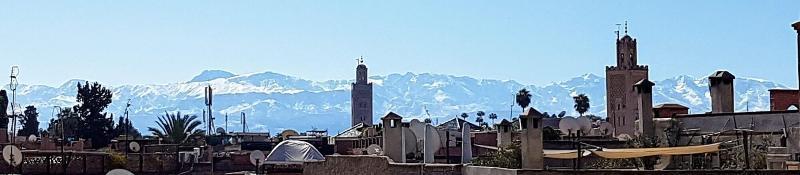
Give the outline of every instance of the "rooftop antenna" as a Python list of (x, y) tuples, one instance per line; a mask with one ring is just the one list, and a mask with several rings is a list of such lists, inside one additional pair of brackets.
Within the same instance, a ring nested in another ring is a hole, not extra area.
[(627, 19), (624, 23), (624, 30), (626, 36), (628, 33), (628, 28)]
[(618, 23), (616, 24), (615, 24), (617, 28), (614, 32), (615, 32), (617, 39), (618, 41), (620, 37), (620, 29), (621, 25), (622, 24)]
[(225, 130), (228, 131), (228, 113), (226, 113), (225, 116)]
[[(125, 109), (124, 116), (125, 114), (125, 120), (123, 124), (127, 126), (125, 126), (125, 144), (126, 146), (130, 144), (129, 137), (129, 128), (133, 126), (132, 125), (130, 122), (129, 117), (129, 107), (131, 107), (131, 102), (130, 104), (131, 99), (128, 99)], [(128, 153), (130, 151), (125, 151), (125, 155), (127, 159)], [(129, 125), (131, 126), (128, 126)]]
[[(9, 88), (12, 92), (11, 110), (12, 122), (12, 136), (16, 137), (16, 122), (17, 118), (15, 115), (16, 110), (15, 112), (16, 101), (15, 103), (16, 97), (15, 92), (18, 86), (18, 80), (17, 78), (19, 73), (19, 69), (18, 66), (12, 66), (10, 76), (10, 81)], [(12, 143), (14, 143), (16, 139), (11, 139)]]
[(205, 105), (207, 106), (208, 116), (207, 131), (208, 135), (213, 135), (214, 133), (214, 126), (213, 121), (214, 119), (212, 113), (212, 109), (211, 109), (213, 102), (213, 90), (211, 86), (209, 84), (205, 89)]
[(431, 120), (431, 117), (427, 108), (427, 105), (422, 106), (424, 107), (424, 110), (429, 120), (430, 118)]
[(242, 128), (243, 126), (242, 132), (247, 132), (246, 114), (243, 112), (241, 112)]

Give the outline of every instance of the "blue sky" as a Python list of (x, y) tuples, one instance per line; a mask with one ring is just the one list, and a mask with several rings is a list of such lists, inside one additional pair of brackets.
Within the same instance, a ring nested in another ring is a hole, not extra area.
[(628, 20), (631, 35), (638, 39), (640, 63), (650, 65), (652, 79), (660, 79), (682, 75), (704, 76), (718, 69), (729, 70), (736, 75), (767, 79), (795, 87), (797, 83), (797, 58), (796, 34), (789, 25), (800, 18), (800, 1), (575, 1), (569, 2), (509, 1), (365, 1), (41, 1), (0, 1), (0, 68), (0, 72), (8, 72), (11, 64), (20, 65), (22, 72), (20, 82), (26, 84), (59, 85), (69, 79), (78, 78), (98, 81), (112, 85), (127, 84), (159, 84), (186, 81), (203, 70), (220, 69), (236, 73), (272, 71), (314, 80), (353, 79), (355, 58), (364, 55), (373, 75), (410, 72), (426, 72), (518, 81), (531, 84), (544, 84), (590, 73), (604, 75), (604, 66), (614, 64), (614, 24)]

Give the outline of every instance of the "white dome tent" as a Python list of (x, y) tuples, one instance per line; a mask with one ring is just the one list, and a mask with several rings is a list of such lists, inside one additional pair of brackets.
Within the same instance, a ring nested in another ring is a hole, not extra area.
[(324, 161), (325, 158), (314, 146), (307, 142), (294, 140), (287, 140), (279, 143), (269, 154), (266, 158), (266, 164), (301, 164), (307, 162)]

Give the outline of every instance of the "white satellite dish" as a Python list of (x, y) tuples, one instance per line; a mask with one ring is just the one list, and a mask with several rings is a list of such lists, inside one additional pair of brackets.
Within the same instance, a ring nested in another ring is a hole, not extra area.
[(32, 134), (30, 136), (29, 134), (28, 141), (31, 142), (36, 142), (38, 138), (38, 137)]
[(250, 154), (249, 159), (251, 164), (257, 166), (263, 165), (266, 160), (266, 156), (265, 155), (262, 151), (258, 150), (257, 150), (250, 152)]
[(432, 150), (434, 153), (439, 151), (441, 148), (443, 144), (441, 137), (441, 136), (436, 128), (436, 127), (433, 126), (429, 124), (427, 125), (428, 133), (426, 133), (430, 135), (428, 135), (433, 142), (432, 143), (433, 150)]
[(142, 149), (141, 148), (138, 142), (133, 141), (131, 142), (130, 142), (128, 146), (130, 150), (130, 151), (134, 152), (138, 152)]
[(590, 132), (592, 128), (592, 124), (591, 119), (590, 119), (587, 117), (581, 117), (577, 118), (577, 123), (579, 127), (583, 134), (588, 133)]
[(2, 155), (4, 160), (9, 164), (15, 167), (21, 164), (23, 156), (20, 149), (14, 145), (7, 145), (3, 148)]
[(626, 134), (619, 134), (616, 138), (621, 141), (627, 141), (632, 139), (632, 137), (630, 135)]
[(658, 159), (656, 164), (654, 165), (654, 169), (657, 170), (663, 170), (669, 166), (671, 162), (671, 156), (669, 155), (663, 155), (658, 157), (660, 158)]
[(415, 134), (417, 143), (418, 142), (422, 142), (424, 140), (424, 136), (425, 130), (427, 124), (420, 121), (416, 119), (412, 119), (409, 123), (409, 128)]
[(564, 117), (563, 119), (562, 117), (559, 123), (559, 130), (563, 133), (568, 135), (577, 133), (577, 129), (578, 131), (580, 128), (579, 124), (577, 119), (570, 117)]
[(114, 169), (106, 173), (106, 175), (133, 175), (135, 174), (127, 170), (123, 169)]
[(234, 145), (238, 144), (239, 143), (239, 139), (233, 137), (229, 139), (229, 143), (233, 144)]
[(382, 152), (382, 147), (376, 144), (370, 144), (366, 149), (367, 153), (370, 155), (381, 155), (383, 151)]
[(402, 129), (405, 147), (404, 146), (405, 150), (404, 156), (406, 152), (407, 153), (412, 152), (415, 150), (417, 150), (417, 145), (416, 138), (415, 133), (408, 128), (402, 128)]

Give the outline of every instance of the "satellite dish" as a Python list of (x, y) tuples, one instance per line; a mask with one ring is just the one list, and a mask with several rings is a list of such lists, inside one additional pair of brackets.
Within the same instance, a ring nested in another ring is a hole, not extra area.
[(38, 137), (32, 134), (28, 136), (28, 141), (31, 142), (36, 142), (38, 138)]
[(139, 152), (141, 148), (139, 143), (134, 141), (130, 142), (128, 146), (129, 146), (130, 151), (135, 152)]
[(366, 149), (367, 153), (371, 155), (381, 155), (383, 151), (382, 152), (382, 147), (376, 144), (370, 144)]
[(221, 135), (226, 133), (224, 128), (220, 127), (217, 127), (219, 128), (216, 128), (216, 133)]
[(658, 159), (656, 164), (654, 165), (654, 169), (657, 170), (663, 170), (669, 166), (671, 162), (671, 156), (669, 155), (663, 155), (658, 157), (660, 158)]
[(433, 149), (432, 152), (437, 152), (441, 149), (443, 141), (442, 143), (441, 139), (442, 140), (441, 136), (438, 131), (435, 127), (429, 124), (427, 125), (428, 133), (425, 134), (429, 134), (428, 137), (433, 141), (431, 146), (432, 146)]
[(285, 130), (283, 131), (282, 131), (280, 135), (284, 140), (288, 138), (290, 136), (296, 136), (300, 134), (296, 131), (292, 130)]
[(262, 151), (258, 150), (257, 150), (250, 152), (250, 154), (249, 159), (251, 164), (257, 166), (263, 165), (266, 160), (266, 156), (265, 155)]
[(601, 122), (598, 127), (599, 131), (600, 134), (605, 135), (611, 135), (609, 134), (613, 133), (613, 127), (610, 123), (606, 122)]
[(570, 117), (564, 117), (563, 119), (562, 117), (559, 123), (559, 130), (563, 133), (567, 134), (567, 135), (571, 134), (575, 134), (580, 128), (579, 124), (577, 119)]
[(3, 148), (2, 155), (4, 160), (9, 164), (15, 167), (21, 164), (22, 162), (22, 158), (23, 156), (20, 149), (14, 145), (7, 145)]
[(580, 129), (584, 134), (590, 132), (592, 128), (592, 124), (591, 119), (590, 119), (587, 117), (580, 117), (578, 118), (577, 119), (577, 123)]
[(133, 173), (127, 170), (123, 169), (114, 169), (106, 173), (106, 175), (134, 175)]
[(239, 139), (233, 137), (229, 139), (229, 143), (234, 145), (239, 143)]
[[(424, 144), (425, 129), (427, 124), (420, 121), (416, 119), (414, 119), (409, 122), (409, 129), (414, 133), (415, 137), (416, 135), (415, 142), (421, 145), (423, 142)], [(422, 147), (415, 149), (415, 151), (422, 151)]]
[(412, 131), (408, 128), (403, 127), (402, 129), (405, 147), (405, 151), (404, 155), (407, 153), (411, 152), (414, 150), (418, 150), (417, 148), (417, 144), (416, 137), (413, 131)]
[(626, 134), (619, 134), (616, 138), (621, 141), (627, 141), (632, 139), (632, 137), (630, 135)]

